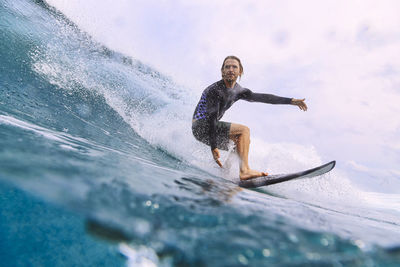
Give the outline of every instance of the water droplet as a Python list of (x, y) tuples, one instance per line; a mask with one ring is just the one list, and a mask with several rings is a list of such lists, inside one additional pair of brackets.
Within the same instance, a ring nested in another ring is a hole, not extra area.
[(247, 265), (248, 264), (248, 260), (247, 259), (244, 255), (240, 254), (238, 257), (239, 262), (243, 264), (243, 265)]
[(320, 239), (320, 243), (324, 246), (328, 246), (329, 244), (329, 240), (323, 237), (323, 238)]
[(292, 233), (288, 234), (288, 236), (289, 240), (293, 242), (293, 243), (297, 243), (298, 241), (298, 239), (296, 235)]
[(268, 257), (271, 256), (271, 251), (268, 249), (263, 249), (263, 251), (262, 252), (264, 257)]

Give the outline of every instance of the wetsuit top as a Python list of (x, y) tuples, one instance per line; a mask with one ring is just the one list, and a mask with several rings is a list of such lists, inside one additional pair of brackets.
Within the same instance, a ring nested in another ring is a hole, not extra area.
[(210, 145), (212, 150), (216, 148), (216, 122), (221, 119), (227, 109), (231, 107), (233, 103), (240, 99), (252, 102), (258, 102), (274, 104), (291, 104), (291, 98), (281, 97), (270, 94), (254, 93), (249, 89), (241, 87), (237, 82), (233, 88), (227, 88), (223, 80), (221, 80), (206, 88), (203, 92), (200, 100), (194, 112), (193, 119), (196, 120), (207, 120), (209, 127), (209, 135)]

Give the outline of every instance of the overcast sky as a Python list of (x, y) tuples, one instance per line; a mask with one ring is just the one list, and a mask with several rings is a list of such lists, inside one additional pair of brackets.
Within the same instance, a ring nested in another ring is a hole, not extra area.
[(224, 57), (233, 53), (242, 59), (245, 73), (240, 84), (255, 91), (305, 99), (310, 109), (305, 114), (292, 107), (278, 107), (244, 102), (236, 104), (223, 119), (247, 124), (252, 130), (253, 135), (268, 142), (288, 142), (312, 145), (326, 159), (340, 159), (347, 167), (373, 173), (377, 176), (388, 175), (400, 178), (400, 1), (317, 1), (230, 1), (226, 0), (172, 1), (150, 0), (146, 1), (110, 0), (46, 0), (55, 6), (96, 39), (111, 48), (129, 55), (161, 71), (200, 95), (204, 88), (220, 78), (220, 67)]

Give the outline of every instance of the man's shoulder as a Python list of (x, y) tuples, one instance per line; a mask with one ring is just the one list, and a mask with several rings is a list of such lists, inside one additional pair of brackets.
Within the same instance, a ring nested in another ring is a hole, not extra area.
[(217, 81), (207, 87), (206, 89), (218, 89), (222, 87), (223, 85), (223, 80), (218, 80), (220, 81)]
[(246, 93), (252, 90), (250, 90), (250, 89), (243, 87), (238, 83), (237, 82), (235, 86), (238, 93)]
[(247, 88), (242, 87), (239, 83), (236, 83), (235, 86), (237, 90), (246, 90)]
[(204, 91), (204, 92), (208, 94), (209, 93), (218, 93), (218, 91), (220, 91), (223, 87), (223, 80), (219, 80), (221, 81), (218, 81), (208, 86)]

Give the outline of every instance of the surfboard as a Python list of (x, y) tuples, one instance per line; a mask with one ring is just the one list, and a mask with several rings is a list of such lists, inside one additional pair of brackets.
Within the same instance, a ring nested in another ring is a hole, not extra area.
[(299, 172), (286, 174), (276, 174), (260, 177), (250, 179), (246, 180), (242, 180), (237, 183), (240, 187), (249, 188), (253, 188), (275, 184), (288, 181), (290, 180), (306, 178), (318, 176), (326, 173), (330, 171), (335, 167), (336, 161), (332, 161), (330, 162), (314, 168)]

